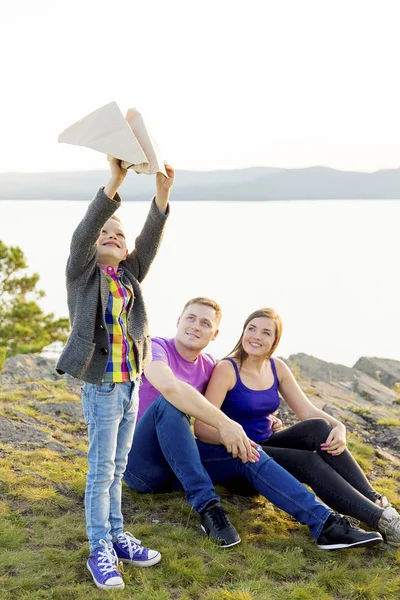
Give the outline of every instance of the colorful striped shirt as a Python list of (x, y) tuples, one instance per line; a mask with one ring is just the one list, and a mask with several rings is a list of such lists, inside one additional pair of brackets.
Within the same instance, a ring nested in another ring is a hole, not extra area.
[(133, 290), (130, 285), (126, 280), (123, 282), (124, 271), (121, 267), (116, 271), (111, 265), (100, 265), (104, 273), (109, 284), (110, 290), (107, 307), (105, 315), (105, 319), (109, 335), (110, 348), (107, 369), (103, 381), (106, 382), (122, 382), (131, 381), (136, 378), (137, 372), (134, 351), (134, 344), (127, 331), (127, 308), (130, 302), (133, 302)]

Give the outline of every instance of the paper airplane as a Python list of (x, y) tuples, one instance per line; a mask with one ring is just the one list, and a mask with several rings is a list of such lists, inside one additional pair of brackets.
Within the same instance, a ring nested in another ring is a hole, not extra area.
[(155, 141), (147, 128), (141, 115), (135, 108), (129, 109), (125, 119), (116, 102), (111, 102), (86, 116), (66, 129), (59, 135), (58, 140), (60, 142), (87, 147), (121, 160), (124, 168), (134, 170), (138, 173), (151, 174), (160, 172), (167, 176), (163, 159)]

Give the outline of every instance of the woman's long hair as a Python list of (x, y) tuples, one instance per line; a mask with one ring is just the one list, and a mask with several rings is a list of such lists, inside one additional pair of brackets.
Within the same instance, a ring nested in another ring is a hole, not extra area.
[(278, 346), (282, 332), (282, 322), (280, 317), (273, 308), (265, 308), (254, 311), (245, 321), (241, 335), (239, 340), (233, 349), (227, 356), (236, 359), (239, 363), (240, 368), (248, 356), (247, 352), (244, 351), (242, 343), (244, 333), (248, 325), (254, 318), (265, 317), (272, 319), (274, 321), (276, 330), (275, 335), (275, 339), (271, 348), (266, 358), (267, 361)]

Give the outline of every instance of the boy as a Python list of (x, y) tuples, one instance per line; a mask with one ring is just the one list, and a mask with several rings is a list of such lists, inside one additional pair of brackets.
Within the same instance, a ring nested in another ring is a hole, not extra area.
[(73, 235), (66, 273), (68, 304), (72, 331), (58, 362), (57, 372), (66, 373), (83, 380), (82, 397), (85, 420), (88, 426), (88, 470), (85, 494), (85, 511), (90, 550), (87, 566), (97, 587), (104, 589), (124, 588), (124, 583), (118, 569), (118, 559), (139, 566), (150, 566), (160, 561), (160, 553), (140, 546), (140, 541), (124, 530), (121, 510), (121, 482), (133, 436), (138, 406), (138, 390), (143, 369), (151, 359), (151, 351), (146, 312), (140, 286), (158, 250), (169, 211), (168, 201), (171, 187), (174, 181), (174, 170), (166, 164), (168, 178), (158, 172), (156, 178), (157, 193), (153, 200), (145, 225), (136, 240), (134, 250), (129, 254), (121, 222), (114, 214), (121, 204), (117, 191), (127, 174), (117, 159), (110, 159), (111, 177), (104, 189), (100, 189)]

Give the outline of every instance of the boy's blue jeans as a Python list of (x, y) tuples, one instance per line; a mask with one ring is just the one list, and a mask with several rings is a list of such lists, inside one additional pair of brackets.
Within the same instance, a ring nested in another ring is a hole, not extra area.
[(128, 453), (131, 447), (138, 409), (138, 395), (139, 381), (134, 382), (90, 384), (85, 382), (82, 391), (82, 400), (85, 420), (88, 426), (88, 468), (85, 495), (86, 528), (91, 553), (99, 544), (99, 540), (103, 539), (109, 542), (116, 538), (123, 530), (123, 518), (121, 508), (121, 481), (126, 465)]
[(315, 495), (266, 454), (259, 445), (260, 459), (258, 463), (242, 463), (240, 459), (234, 459), (223, 446), (205, 444), (195, 439), (191, 430), (188, 416), (180, 411), (160, 395), (144, 413), (137, 426), (124, 477), (124, 481), (132, 488), (142, 493), (166, 492), (183, 488), (188, 501), (198, 513), (212, 500), (219, 500), (213, 485), (220, 483), (234, 477), (245, 477), (259, 492), (276, 506), (293, 516), (297, 521), (308, 526), (313, 537), (318, 538), (328, 517), (333, 512), (316, 499)]

